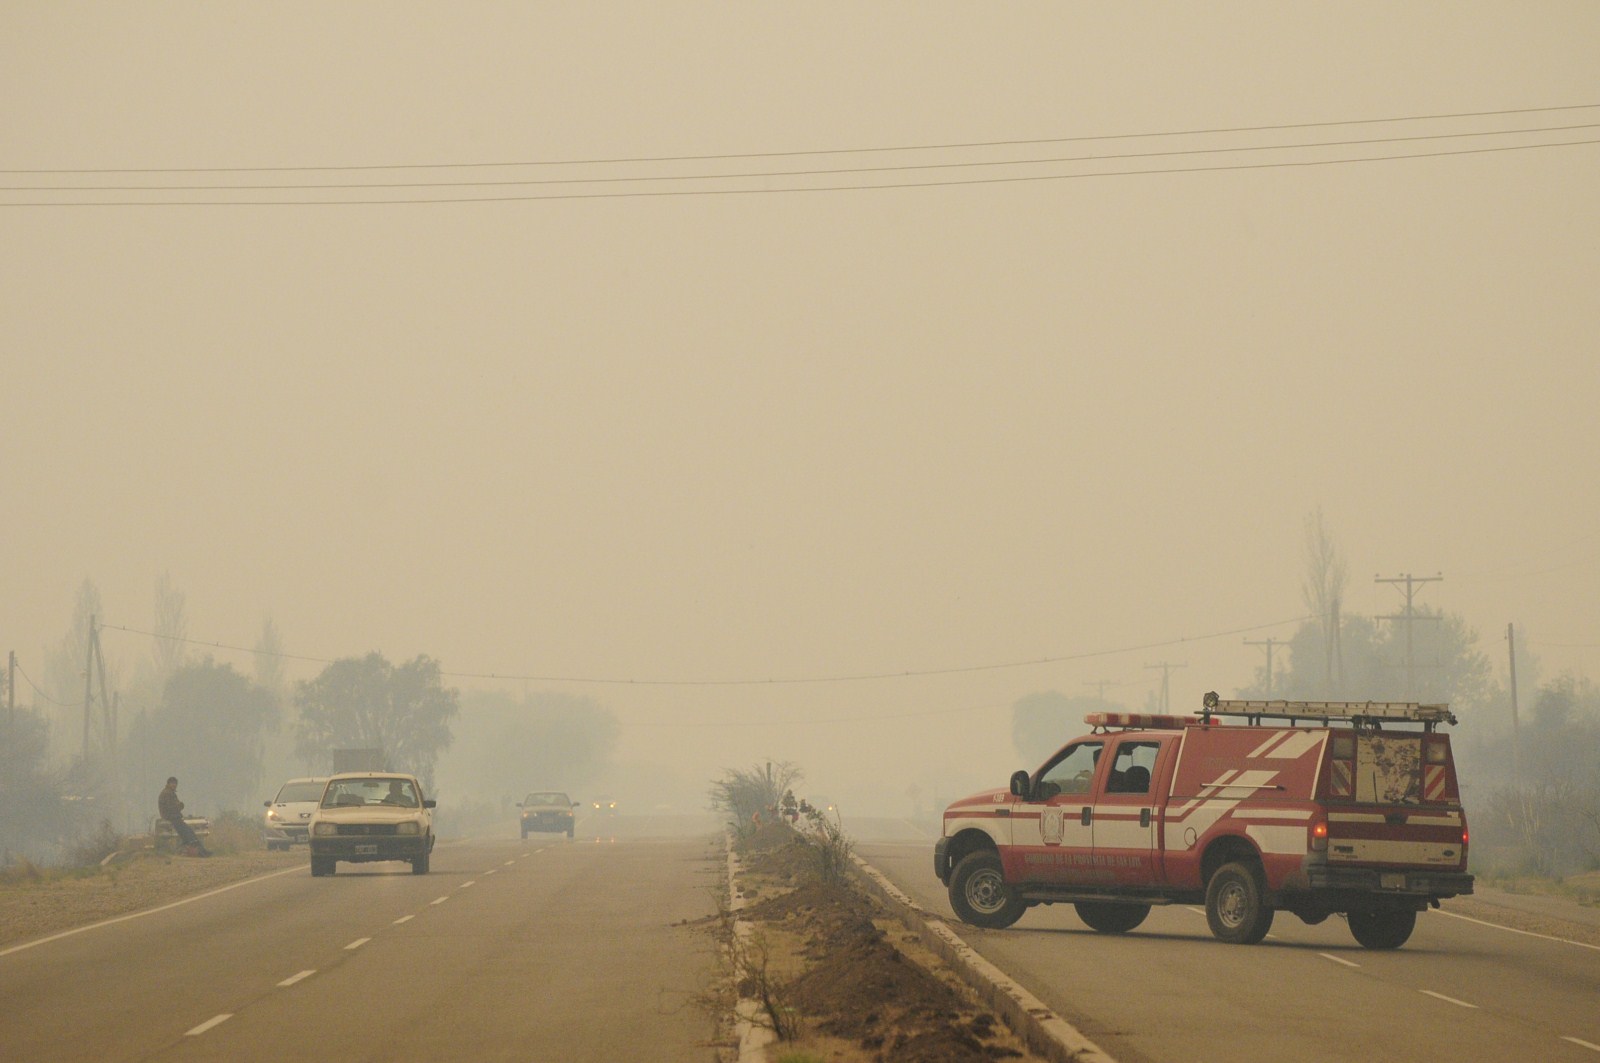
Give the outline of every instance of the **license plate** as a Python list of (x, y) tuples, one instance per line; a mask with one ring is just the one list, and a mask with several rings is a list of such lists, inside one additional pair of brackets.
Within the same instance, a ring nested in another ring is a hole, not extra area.
[(376, 855), (379, 847), (375, 844), (357, 844), (354, 850), (357, 855), (362, 855), (369, 854)]
[(1406, 877), (1404, 873), (1380, 873), (1380, 888), (1385, 889), (1404, 889), (1406, 885)]

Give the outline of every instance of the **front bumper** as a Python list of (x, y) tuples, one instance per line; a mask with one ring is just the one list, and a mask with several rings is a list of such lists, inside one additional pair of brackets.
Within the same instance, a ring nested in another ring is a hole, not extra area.
[(308, 830), (307, 826), (279, 825), (271, 825), (263, 828), (263, 837), (266, 841), (276, 844), (305, 844), (308, 840)]
[(574, 826), (575, 820), (571, 814), (549, 813), (521, 817), (521, 829), (525, 832), (563, 832), (571, 830)]
[(427, 854), (432, 845), (432, 836), (407, 835), (403, 836), (354, 836), (310, 837), (309, 844), (311, 856), (353, 862), (408, 860)]
[(934, 849), (934, 873), (941, 883), (948, 884), (951, 871), (951, 863), (948, 852), (949, 844), (949, 838), (941, 837), (936, 841)]

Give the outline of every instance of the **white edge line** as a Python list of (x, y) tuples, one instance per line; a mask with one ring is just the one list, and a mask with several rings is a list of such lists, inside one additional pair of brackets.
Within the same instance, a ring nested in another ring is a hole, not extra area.
[(354, 940), (343, 948), (348, 951), (357, 949), (361, 947), (372, 940), (369, 936)]
[(232, 1017), (231, 1012), (218, 1015), (191, 1029), (186, 1032), (186, 1036), (197, 1036), (204, 1033)]
[(1435, 998), (1465, 1008), (1475, 1009), (1479, 1006), (1430, 990), (1423, 989), (1418, 991)]
[(411, 920), (415, 917), (414, 914), (408, 914), (393, 920), (393, 925), (399, 925)]
[(293, 872), (304, 872), (304, 866), (298, 866), (240, 881), (203, 893), (153, 908), (120, 916), (64, 931), (42, 938), (0, 950), (0, 957), (92, 930), (146, 916), (210, 897), (243, 886)]
[(307, 978), (316, 973), (314, 968), (310, 970), (304, 970), (276, 984), (280, 987), (289, 987)]
[(1595, 945), (1564, 938), (1523, 930), (1447, 911), (1438, 910), (1434, 913), (1471, 922), (1479, 925), (1491, 927), (1509, 932), (1556, 942), (1572, 945), (1583, 948), (1600, 951), (1600, 945)]
[(1326, 952), (1319, 952), (1318, 955), (1333, 962), (1352, 968), (1360, 968), (1361, 964), (1337, 956)]
[(1567, 1036), (1563, 1035), (1561, 1039), (1591, 1050), (1596, 1052), (1600, 1052), (1600, 1045), (1595, 1044), (1575, 1037)]

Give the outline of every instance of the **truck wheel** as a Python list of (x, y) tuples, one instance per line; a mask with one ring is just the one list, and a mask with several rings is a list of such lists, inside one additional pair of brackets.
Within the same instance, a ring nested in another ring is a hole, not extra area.
[(1249, 864), (1235, 862), (1223, 865), (1212, 877), (1206, 890), (1206, 914), (1211, 931), (1218, 940), (1234, 944), (1256, 944), (1264, 938), (1272, 924), (1274, 912), (1264, 904), (1264, 890), (1258, 871)]
[(1001, 929), (1012, 925), (1024, 912), (1026, 905), (1014, 889), (1005, 882), (1001, 863), (997, 854), (989, 851), (977, 851), (967, 855), (958, 862), (950, 878), (949, 896), (952, 907), (959, 918), (970, 924), (991, 929)]
[(1125, 933), (1135, 928), (1145, 920), (1150, 910), (1150, 905), (1107, 902), (1076, 902), (1075, 908), (1081, 920), (1092, 929), (1101, 933), (1114, 934)]
[(312, 857), (310, 861), (311, 873), (314, 877), (332, 876), (335, 872), (336, 866), (336, 860), (331, 858), (317, 857)]
[(1367, 949), (1396, 949), (1407, 941), (1415, 926), (1416, 912), (1409, 910), (1404, 911), (1350, 912), (1347, 917), (1350, 929), (1357, 942)]
[(429, 874), (430, 856), (427, 852), (416, 857), (412, 858), (412, 868), (413, 874), (420, 875)]

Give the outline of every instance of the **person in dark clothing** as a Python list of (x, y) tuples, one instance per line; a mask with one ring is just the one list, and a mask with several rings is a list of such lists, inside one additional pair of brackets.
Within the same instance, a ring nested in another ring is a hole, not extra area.
[(169, 777), (165, 786), (158, 796), (158, 809), (160, 816), (172, 825), (182, 845), (187, 848), (192, 848), (199, 856), (211, 856), (210, 852), (201, 843), (191, 827), (187, 824), (183, 815), (184, 803), (177, 796), (177, 777)]

